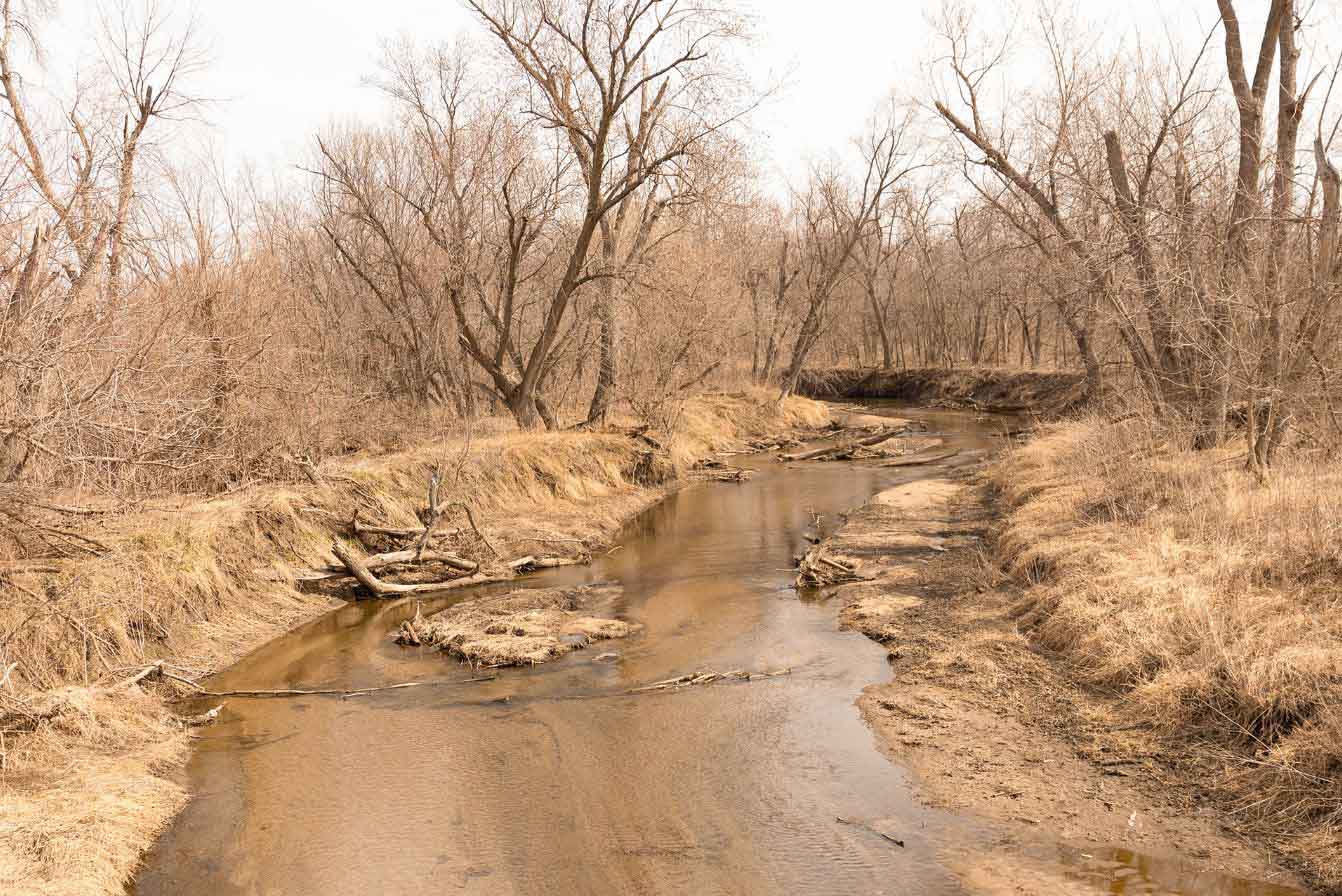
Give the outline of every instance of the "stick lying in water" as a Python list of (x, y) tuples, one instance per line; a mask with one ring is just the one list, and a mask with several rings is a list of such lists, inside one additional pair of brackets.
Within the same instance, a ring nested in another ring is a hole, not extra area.
[(908, 455), (880, 464), (883, 467), (898, 467), (922, 465), (934, 463), (954, 457), (960, 453), (959, 449), (950, 449), (929, 453)]
[(789, 667), (784, 669), (772, 671), (754, 672), (738, 669), (723, 673), (712, 671), (708, 672), (687, 674), (626, 691), (629, 695), (701, 685), (730, 680), (748, 681), (764, 678), (770, 678), (790, 674), (793, 668)]
[(485, 676), (462, 679), (449, 679), (407, 682), (390, 685), (351, 690), (333, 689), (265, 689), (218, 691), (208, 690), (188, 679), (165, 672), (163, 676), (182, 683), (194, 689), (197, 696), (275, 698), (309, 696), (338, 696), (342, 698), (356, 697), (379, 692), (430, 686), (450, 686), (486, 682), (496, 680), (497, 676)]
[(882, 831), (870, 824), (859, 819), (837, 816), (836, 821), (843, 824), (862, 828), (878, 835), (897, 846), (902, 848), (906, 846), (904, 841)]
[(851, 442), (823, 447), (800, 453), (780, 455), (778, 459), (784, 462), (814, 460), (854, 450), (860, 447), (869, 448), (901, 435), (907, 434), (912, 431), (911, 427), (907, 426), (889, 428), (872, 435)]

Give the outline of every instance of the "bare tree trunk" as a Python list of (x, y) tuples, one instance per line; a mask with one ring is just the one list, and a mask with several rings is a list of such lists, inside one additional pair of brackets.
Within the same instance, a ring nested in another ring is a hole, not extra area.
[(1194, 443), (1199, 447), (1210, 447), (1224, 442), (1231, 385), (1232, 345), (1231, 301), (1237, 284), (1246, 283), (1249, 264), (1249, 231), (1260, 200), (1259, 175), (1264, 102), (1284, 16), (1292, 5), (1291, 0), (1273, 0), (1269, 10), (1252, 83), (1245, 69), (1239, 22), (1231, 0), (1217, 0), (1225, 33), (1225, 52), (1229, 77), (1236, 100), (1239, 122), (1237, 175), (1217, 289), (1209, 298), (1206, 323), (1204, 327), (1210, 359), (1202, 425)]
[(1262, 343), (1257, 371), (1249, 395), (1248, 425), (1250, 437), (1250, 465), (1261, 477), (1270, 465), (1290, 410), (1290, 393), (1283, 388), (1282, 373), (1284, 344), (1282, 314), (1285, 298), (1282, 293), (1281, 273), (1287, 238), (1287, 217), (1290, 213), (1294, 192), (1295, 160), (1300, 122), (1304, 111), (1305, 96), (1296, 96), (1299, 50), (1296, 45), (1293, 0), (1287, 0), (1279, 33), (1279, 93), (1276, 154), (1265, 273), (1264, 300), (1267, 304), (1260, 326)]
[(599, 325), (599, 337), (598, 344), (599, 358), (596, 384), (587, 419), (588, 423), (604, 423), (616, 390), (618, 378), (618, 349), (620, 340), (618, 310), (616, 306), (614, 267), (616, 253), (615, 238), (610, 226), (603, 220), (601, 241), (604, 277), (601, 283), (596, 309)]

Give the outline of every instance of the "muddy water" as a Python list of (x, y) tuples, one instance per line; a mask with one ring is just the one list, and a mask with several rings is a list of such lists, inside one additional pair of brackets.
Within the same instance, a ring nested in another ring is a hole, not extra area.
[[(556, 570), (527, 580), (535, 587), (586, 581), (619, 581), (624, 591), (608, 611), (646, 626), (643, 635), (587, 650), (535, 670), (507, 670), (493, 682), (386, 692), (357, 698), (231, 699), (219, 723), (204, 731), (188, 771), (194, 799), (152, 852), (134, 890), (141, 896), (172, 894), (638, 893), (643, 894), (926, 894), (962, 892), (945, 864), (949, 851), (993, 843), (992, 833), (921, 808), (909, 778), (879, 752), (853, 701), (863, 687), (888, 677), (884, 648), (836, 627), (834, 607), (793, 590), (791, 565), (817, 513), (827, 521), (879, 490), (928, 473), (843, 464), (784, 466), (758, 459), (759, 474), (746, 484), (701, 484), (681, 492), (630, 524), (616, 552), (585, 570)], [(346, 606), (266, 646), (214, 681), (216, 688), (354, 688), (470, 674), (442, 655), (397, 647), (388, 636), (414, 605), (370, 602)], [(1186, 874), (1178, 865), (1123, 853), (1047, 848), (1043, 853), (1083, 888), (1117, 892), (1271, 894), (1252, 885)], [(625, 690), (689, 671), (793, 668), (782, 677), (631, 697)], [(928, 422), (967, 449), (990, 449), (995, 424), (942, 413)]]

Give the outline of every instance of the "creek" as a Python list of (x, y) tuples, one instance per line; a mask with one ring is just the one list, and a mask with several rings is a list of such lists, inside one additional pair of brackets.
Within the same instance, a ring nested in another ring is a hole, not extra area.
[[(886, 649), (860, 635), (839, 629), (831, 602), (793, 589), (794, 563), (818, 514), (824, 526), (885, 488), (928, 475), (925, 468), (890, 469), (862, 463), (778, 464), (768, 457), (736, 458), (758, 472), (746, 483), (700, 483), (680, 491), (628, 524), (613, 552), (587, 567), (548, 571), (525, 579), (524, 587), (615, 581), (623, 592), (602, 610), (645, 626), (634, 638), (594, 645), (543, 667), (503, 670), (490, 682), (387, 691), (356, 698), (230, 699), (217, 724), (203, 730), (186, 774), (194, 797), (149, 855), (133, 891), (140, 896), (203, 894), (637, 893), (642, 894), (930, 894), (963, 892), (946, 857), (967, 844), (993, 844), (994, 833), (974, 822), (923, 807), (911, 777), (883, 754), (853, 701), (865, 686), (889, 679)], [(415, 612), (414, 601), (350, 603), (277, 639), (211, 680), (211, 688), (360, 688), (473, 673), (441, 653), (396, 646), (390, 634)], [(1285, 891), (1185, 871), (1177, 861), (1047, 844), (1036, 846), (1095, 892), (1267, 894)], [(920, 418), (965, 452), (993, 450), (1004, 423), (967, 414), (899, 411)], [(792, 668), (788, 676), (633, 695), (627, 690), (690, 672)], [(424, 603), (426, 613), (479, 594), (479, 589)]]

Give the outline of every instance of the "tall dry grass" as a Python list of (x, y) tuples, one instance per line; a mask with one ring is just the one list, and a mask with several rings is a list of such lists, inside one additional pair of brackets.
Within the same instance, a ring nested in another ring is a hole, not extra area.
[(1018, 610), (1039, 643), (1069, 661), (1085, 681), (1118, 691), (1132, 715), (1177, 738), (1189, 738), (1220, 751), (1225, 775), (1217, 783), (1237, 798), (1239, 814), (1282, 838), (1287, 848), (1299, 851), (1325, 881), (1342, 886), (1342, 541), (1342, 468), (1305, 455), (1283, 460), (1265, 484), (1244, 471), (1243, 451), (1190, 452), (1173, 448), (1187, 441), (1163, 438), (1141, 419), (1113, 423), (1092, 420), (1056, 425), (1000, 462), (993, 474), (1007, 510), (997, 549), (1008, 571), (1029, 584)]

